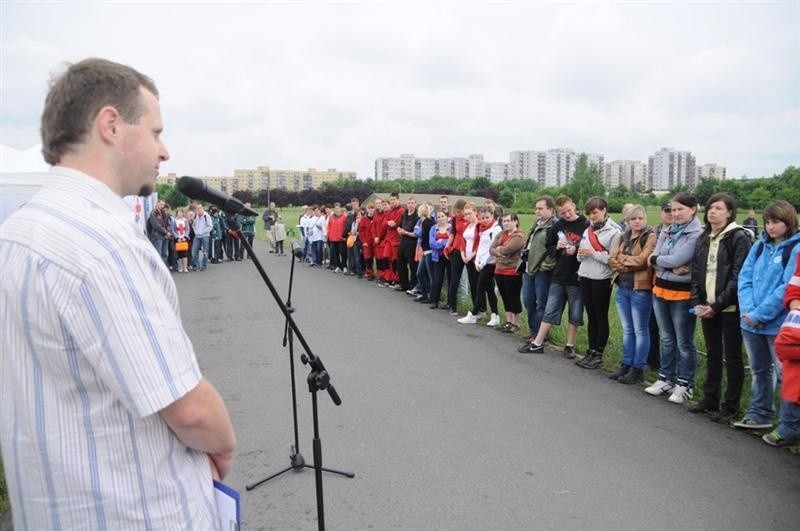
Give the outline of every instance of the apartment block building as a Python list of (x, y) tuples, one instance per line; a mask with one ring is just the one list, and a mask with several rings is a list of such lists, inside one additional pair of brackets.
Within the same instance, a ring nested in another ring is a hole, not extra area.
[(615, 160), (605, 164), (604, 181), (604, 185), (609, 188), (613, 188), (622, 185), (630, 189), (637, 187), (647, 188), (648, 165), (640, 161), (630, 160)]
[[(255, 169), (236, 169), (233, 176), (209, 176), (201, 177), (208, 185), (230, 194), (236, 191), (245, 190), (256, 192), (266, 189), (274, 189), (278, 188), (290, 191), (299, 191), (318, 188), (325, 182), (335, 181), (339, 179), (356, 179), (356, 171), (341, 171), (334, 168), (323, 170), (312, 168), (305, 170), (287, 170), (273, 169), (268, 166), (260, 166)], [(174, 172), (158, 178), (158, 182), (174, 185), (178, 177)]]
[(696, 184), (696, 163), (694, 155), (688, 151), (677, 151), (672, 148), (660, 148), (654, 155), (649, 157), (648, 164), (648, 187), (652, 190), (668, 190), (679, 185), (684, 185), (692, 187)]
[(709, 179), (726, 180), (726, 167), (711, 163), (710, 163), (697, 166), (697, 179)]
[(485, 176), (486, 170), (482, 154), (473, 154), (466, 158), (462, 157), (442, 158), (417, 158), (412, 154), (401, 154), (400, 157), (383, 157), (375, 159), (375, 180), (395, 180), (399, 179), (418, 180), (425, 180), (437, 175), (442, 176), (451, 176), (457, 178), (473, 178)]
[(545, 181), (546, 163), (546, 152), (542, 151), (529, 150), (527, 151), (511, 151), (509, 158), (509, 169), (508, 171), (510, 179), (531, 179), (541, 183)]
[[(573, 177), (580, 154), (569, 148), (558, 148), (545, 151), (530, 150), (526, 151), (511, 151), (509, 159), (509, 179), (530, 179), (535, 180), (543, 186), (562, 186), (568, 183)], [(602, 177), (605, 171), (604, 156), (600, 154), (587, 154), (588, 163), (597, 167)]]
[(509, 179), (510, 166), (508, 163), (498, 162), (484, 162), (485, 173), (485, 177), (489, 179), (490, 181), (495, 183), (504, 181)]

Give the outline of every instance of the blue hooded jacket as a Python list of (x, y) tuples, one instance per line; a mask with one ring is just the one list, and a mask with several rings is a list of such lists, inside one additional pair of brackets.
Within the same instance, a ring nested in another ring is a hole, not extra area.
[[(776, 245), (773, 241), (767, 242), (768, 235), (765, 230), (757, 243), (753, 245), (741, 269), (738, 285), (738, 296), (741, 315), (747, 314), (750, 320), (763, 325), (759, 328), (752, 328), (741, 322), (742, 329), (753, 334), (776, 336), (787, 313), (782, 302), (788, 281), (792, 277), (800, 250), (800, 232)], [(793, 246), (789, 262), (783, 267), (783, 249), (788, 246)], [(763, 249), (757, 258), (758, 250), (763, 244)]]

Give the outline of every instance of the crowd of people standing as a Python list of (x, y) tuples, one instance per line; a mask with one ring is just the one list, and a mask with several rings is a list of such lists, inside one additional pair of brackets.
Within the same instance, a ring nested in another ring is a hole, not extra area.
[[(651, 396), (666, 395), (671, 403), (686, 404), (691, 413), (707, 413), (712, 421), (730, 424), (742, 430), (771, 430), (762, 437), (767, 444), (782, 446), (800, 440), (800, 397), (784, 396), (777, 419), (773, 402), (776, 390), (788, 388), (776, 339), (794, 298), (800, 298), (800, 253), (797, 213), (792, 205), (782, 200), (773, 201), (764, 211), (764, 232), (758, 237), (757, 221), (749, 218), (747, 227), (736, 224), (737, 200), (726, 193), (715, 194), (706, 202), (702, 222), (696, 197), (681, 192), (662, 205), (660, 225), (648, 226), (645, 206), (625, 205), (621, 224), (610, 218), (605, 198), (591, 197), (580, 212), (571, 197), (540, 196), (536, 201), (536, 221), (525, 234), (518, 216), (487, 200), (482, 206), (459, 199), (450, 207), (448, 196), (441, 196), (437, 207), (408, 198), (404, 208), (396, 192), (362, 206), (354, 197), (348, 213), (338, 202), (329, 209), (316, 205), (304, 208), (297, 223), (303, 240), (298, 260), (320, 268), (357, 277), (413, 296), (415, 301), (448, 311), (460, 325), (486, 324), (506, 334), (521, 333), (522, 307), (527, 311), (527, 335), (518, 352), (542, 355), (552, 327), (559, 326), (566, 308), (568, 321), (563, 356), (585, 370), (603, 367), (610, 334), (608, 317), (612, 296), (622, 325), (621, 364), (609, 377), (623, 384), (642, 384), (648, 365), (658, 376), (644, 391)], [(697, 355), (694, 332), (699, 319), (706, 346), (707, 368), (701, 400), (695, 401)], [(742, 411), (745, 371), (743, 346), (747, 347), (752, 382), (749, 406)], [(588, 349), (580, 356), (574, 345), (585, 314)], [(462, 292), (468, 299), (466, 316), (459, 311)], [(794, 277), (797, 289), (787, 291)], [(504, 304), (502, 319), (497, 294)]]
[[(203, 205), (192, 202), (186, 207), (177, 208), (173, 215), (171, 206), (160, 199), (147, 218), (146, 228), (148, 236), (171, 271), (182, 273), (207, 270), (209, 263), (218, 264), (227, 261), (243, 261), (246, 248), (241, 239), (245, 239), (252, 249), (255, 235), (256, 216), (240, 214), (229, 214), (212, 205), (207, 212)], [(284, 255), (283, 244), (286, 237), (286, 229), (282, 219), (275, 211), (274, 207), (265, 211), (264, 221), (268, 228), (270, 252)], [(250, 203), (245, 203), (246, 208), (250, 208)]]
[[(721, 192), (708, 199), (701, 222), (697, 198), (681, 192), (662, 205), (659, 225), (648, 226), (645, 206), (626, 204), (620, 224), (611, 219), (605, 198), (591, 197), (580, 210), (569, 196), (540, 196), (535, 203), (536, 222), (524, 233), (518, 216), (487, 200), (481, 205), (459, 199), (451, 207), (448, 196), (440, 196), (438, 205), (418, 204), (412, 195), (403, 206), (397, 192), (363, 205), (354, 197), (346, 210), (342, 205), (304, 207), (297, 223), (302, 241), (296, 249), (298, 261), (409, 294), (431, 309), (443, 309), (464, 325), (484, 324), (506, 334), (527, 334), (517, 352), (543, 355), (552, 327), (560, 325), (566, 309), (567, 327), (562, 356), (589, 371), (603, 367), (610, 334), (608, 314), (613, 299), (622, 327), (621, 364), (608, 377), (623, 384), (643, 384), (648, 365), (658, 377), (644, 389), (649, 396), (667, 395), (670, 403), (687, 404), (691, 413), (707, 413), (711, 420), (746, 430), (771, 430), (776, 416), (774, 401), (776, 389), (785, 387), (776, 341), (796, 291), (786, 289), (800, 274), (797, 212), (789, 202), (776, 200), (764, 210), (764, 229), (758, 238), (758, 223), (751, 211), (746, 226), (736, 223), (736, 198)], [(192, 204), (171, 214), (169, 206), (160, 201), (149, 218), (147, 233), (173, 272), (202, 271), (211, 263), (244, 259), (244, 248), (235, 229), (252, 245), (257, 217), (226, 213)], [(800, 405), (797, 400), (783, 400), (775, 429), (763, 436), (764, 441), (779, 447), (800, 439)], [(262, 215), (270, 253), (283, 255), (287, 229), (273, 202)], [(697, 356), (694, 333), (699, 319), (706, 347), (707, 369), (701, 400), (695, 401)], [(750, 405), (741, 412), (745, 380), (745, 345), (751, 374)], [(586, 324), (587, 350), (580, 356), (575, 347), (578, 331)], [(523, 306), (527, 312), (526, 333), (520, 324)], [(467, 312), (459, 312), (466, 298)]]

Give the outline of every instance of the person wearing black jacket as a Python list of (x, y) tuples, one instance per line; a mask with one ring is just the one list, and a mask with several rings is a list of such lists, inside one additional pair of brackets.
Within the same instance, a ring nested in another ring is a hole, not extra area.
[[(345, 225), (343, 236), (345, 243), (352, 233), (358, 238), (358, 231), (353, 232), (353, 225), (361, 208), (359, 198), (353, 197), (350, 201), (351, 206), (350, 213), (346, 216)], [(363, 272), (364, 266), (359, 245), (357, 251), (350, 252), (352, 248), (348, 248), (347, 254), (348, 262), (346, 266), (348, 270), (351, 274), (358, 271)]]
[(401, 237), (398, 252), (398, 262), (399, 284), (395, 289), (399, 291), (407, 291), (417, 283), (416, 274), (418, 264), (415, 259), (417, 240), (417, 235), (413, 232), (419, 218), (416, 209), (416, 202), (414, 196), (407, 198), (407, 209), (403, 214), (397, 230)]
[[(714, 422), (726, 422), (738, 415), (744, 377), (744, 366), (737, 290), (739, 273), (751, 247), (750, 235), (736, 222), (736, 199), (729, 194), (717, 193), (708, 200), (705, 211), (705, 229), (698, 241), (692, 263), (691, 304), (695, 314), (701, 321), (707, 350), (707, 372), (703, 399), (689, 410), (694, 413), (709, 412)], [(727, 386), (723, 403), (720, 407), (723, 359), (727, 375)]]

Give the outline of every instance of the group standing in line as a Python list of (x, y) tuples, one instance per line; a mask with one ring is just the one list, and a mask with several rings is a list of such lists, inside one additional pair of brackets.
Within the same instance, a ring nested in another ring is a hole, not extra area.
[[(797, 213), (790, 203), (777, 199), (764, 210), (764, 230), (752, 244), (758, 229), (754, 218), (747, 227), (736, 223), (736, 199), (725, 193), (714, 194), (706, 203), (702, 223), (698, 216), (699, 205), (693, 195), (679, 192), (661, 207), (661, 224), (649, 227), (644, 206), (626, 205), (620, 225), (610, 218), (605, 198), (590, 197), (580, 214), (573, 200), (566, 196), (536, 198), (536, 220), (526, 236), (519, 226), (519, 217), (489, 202), (481, 206), (458, 199), (450, 208), (447, 196), (441, 196), (438, 207), (428, 204), (418, 205), (412, 196), (402, 208), (397, 193), (362, 208), (354, 197), (346, 226), (333, 237), (353, 250), (343, 264), (331, 250), (328, 269), (364, 278), (413, 296), (416, 301), (449, 311), (459, 324), (474, 325), (482, 322), (504, 333), (518, 333), (523, 306), (527, 311), (527, 335), (519, 353), (542, 354), (552, 327), (560, 325), (565, 308), (568, 322), (563, 356), (585, 370), (602, 368), (609, 336), (608, 314), (613, 296), (622, 327), (621, 365), (608, 377), (624, 384), (642, 384), (647, 365), (657, 372), (657, 379), (643, 390), (651, 396), (667, 395), (670, 403), (686, 404), (691, 413), (708, 413), (711, 420), (743, 429), (773, 430), (762, 437), (769, 444), (780, 446), (800, 439), (800, 404), (784, 400), (775, 430), (773, 396), (782, 383), (781, 362), (774, 345), (791, 301), (783, 299), (791, 279), (800, 277)], [(328, 230), (340, 231), (329, 219), (337, 217), (337, 204), (329, 217), (317, 205), (305, 209), (299, 221), (305, 249), (311, 248), (310, 266), (323, 266), (323, 253), (314, 253), (314, 242), (329, 240)], [(693, 336), (699, 319), (708, 355), (702, 400), (694, 401), (697, 352)], [(744, 376), (743, 344), (747, 349), (752, 377), (751, 404), (742, 415)], [(574, 348), (578, 332), (586, 313), (588, 348), (581, 357)], [(459, 313), (460, 292), (470, 296), (466, 316)], [(499, 312), (497, 293), (503, 302), (504, 320)]]

